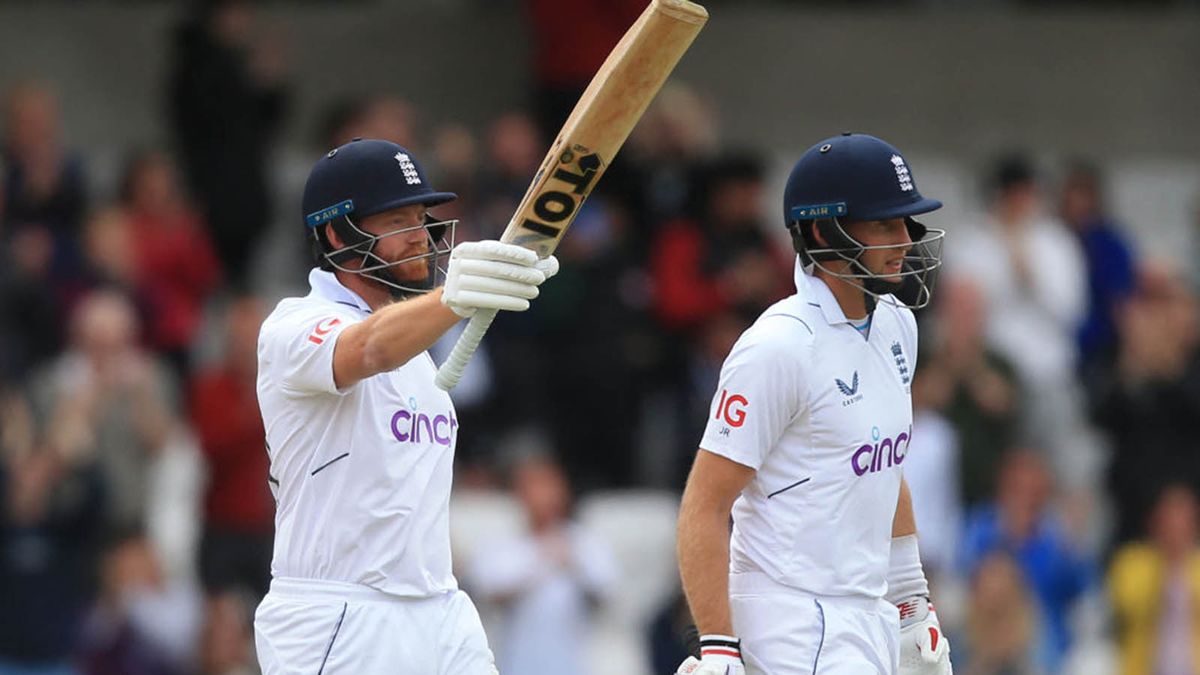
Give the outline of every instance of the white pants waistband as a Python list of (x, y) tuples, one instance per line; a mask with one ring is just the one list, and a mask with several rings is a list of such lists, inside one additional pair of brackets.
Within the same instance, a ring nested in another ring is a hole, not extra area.
[(322, 599), (336, 601), (353, 600), (363, 602), (378, 602), (414, 604), (439, 599), (453, 591), (431, 596), (400, 596), (388, 593), (363, 585), (337, 581), (287, 577), (274, 577), (270, 585), (270, 594), (283, 598), (306, 599)]
[(751, 571), (749, 572), (730, 572), (729, 577), (729, 589), (731, 593), (748, 594), (789, 595), (799, 597), (813, 598), (833, 606), (851, 608), (866, 611), (876, 611), (891, 604), (881, 597), (857, 595), (822, 595), (780, 583), (762, 572)]

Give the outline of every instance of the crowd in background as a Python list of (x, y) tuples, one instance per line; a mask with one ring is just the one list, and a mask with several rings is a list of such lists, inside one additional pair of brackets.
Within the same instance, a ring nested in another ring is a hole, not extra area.
[[(273, 194), (271, 150), (289, 108), (286, 69), (276, 44), (254, 40), (251, 8), (228, 1), (185, 22), (173, 38), (173, 74), (164, 94), (171, 138), (158, 147), (131, 149), (114, 192), (98, 192), (58, 115), (61, 102), (50, 84), (34, 80), (3, 93), (0, 215), (0, 673), (221, 674), (253, 672), (252, 609), (268, 586), (274, 507), (254, 387), (257, 330), (272, 301), (254, 283), (272, 222), (295, 231), (291, 273), (299, 283), (306, 260), (298, 205)], [(914, 433), (904, 472), (913, 489), (923, 554), (960, 674), (1062, 673), (1104, 653), (1127, 675), (1200, 673), (1200, 553), (1197, 529), (1200, 466), (1189, 424), (1200, 416), (1200, 304), (1186, 273), (1162, 261), (1143, 259), (1108, 209), (1103, 173), (1085, 161), (1066, 162), (1051, 174), (1016, 152), (999, 158), (983, 179), (988, 208), (970, 223), (948, 223), (946, 263), (931, 306), (920, 314), (922, 343), (913, 387)], [(724, 357), (758, 312), (791, 292), (794, 260), (772, 202), (768, 163), (754, 152), (727, 146), (708, 103), (692, 89), (668, 86), (588, 201), (557, 252), (563, 269), (528, 312), (496, 321), (473, 372), (455, 396), (462, 427), (456, 463), (458, 490), (511, 490), (527, 519), (527, 532), (456, 563), (464, 586), (505, 616), (505, 637), (492, 640), (505, 675), (578, 672), (590, 618), (624, 576), (605, 541), (573, 519), (573, 495), (628, 488), (681, 489)], [(467, 240), (500, 235), (569, 105), (628, 21), (622, 19), (571, 58), (535, 70), (536, 106), (498, 113), (484, 130), (457, 124), (424, 125), (412, 100), (376, 93), (333, 103), (311, 143), (313, 156), (356, 137), (388, 138), (414, 151), (441, 188), (460, 195), (436, 215), (459, 218), (458, 237)], [(195, 447), (203, 480), (191, 559), (163, 555), (162, 512), (193, 496), (171, 493), (162, 465)], [(659, 673), (681, 658), (684, 610), (676, 597), (638, 631)], [(554, 3), (530, 2), (539, 52), (555, 49), (556, 22), (569, 20)]]

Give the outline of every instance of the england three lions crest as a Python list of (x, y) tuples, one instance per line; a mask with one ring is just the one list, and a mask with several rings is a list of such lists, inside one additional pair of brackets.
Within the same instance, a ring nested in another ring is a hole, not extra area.
[(906, 385), (910, 383), (911, 377), (907, 361), (902, 348), (899, 342), (893, 342), (891, 349), (897, 369), (902, 381)]

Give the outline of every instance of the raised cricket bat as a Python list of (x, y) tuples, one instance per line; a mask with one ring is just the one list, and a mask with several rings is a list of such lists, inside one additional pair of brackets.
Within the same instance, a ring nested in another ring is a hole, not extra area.
[[(688, 0), (653, 0), (618, 43), (594, 77), (557, 136), (500, 240), (535, 250), (543, 259), (553, 252), (582, 205), (674, 67), (709, 18), (705, 8)], [(496, 314), (496, 310), (477, 310), (437, 374), (436, 385), (447, 391), (455, 386)]]

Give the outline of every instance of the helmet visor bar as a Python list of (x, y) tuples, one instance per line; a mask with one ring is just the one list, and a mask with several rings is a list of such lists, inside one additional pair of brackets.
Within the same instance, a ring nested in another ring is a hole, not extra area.
[[(437, 220), (427, 216), (424, 222), (418, 225), (396, 229), (377, 235), (368, 233), (357, 226), (349, 217), (345, 215), (345, 220), (361, 240), (357, 243), (324, 253), (323, 257), (337, 270), (349, 273), (365, 275), (403, 293), (423, 293), (437, 287), (445, 279), (448, 257), (453, 247), (458, 220)], [(384, 239), (423, 229), (425, 237), (424, 251), (393, 261), (387, 261), (374, 252), (375, 244)], [(425, 279), (408, 281), (395, 278), (390, 269), (422, 260), (427, 261), (429, 269)], [(341, 263), (348, 253), (361, 256), (362, 263), (360, 267), (350, 268)]]
[[(891, 294), (896, 297), (896, 302), (911, 309), (919, 309), (929, 305), (938, 270), (941, 266), (945, 229), (928, 228), (924, 237), (911, 243), (868, 246), (861, 245), (850, 248), (822, 248), (808, 250), (813, 266), (829, 275), (840, 279), (881, 301), (883, 295)], [(900, 271), (894, 274), (880, 274), (871, 272), (862, 262), (863, 254), (869, 251), (895, 251), (906, 250)], [(826, 263), (834, 260), (846, 261), (849, 265), (843, 270), (833, 270)]]

